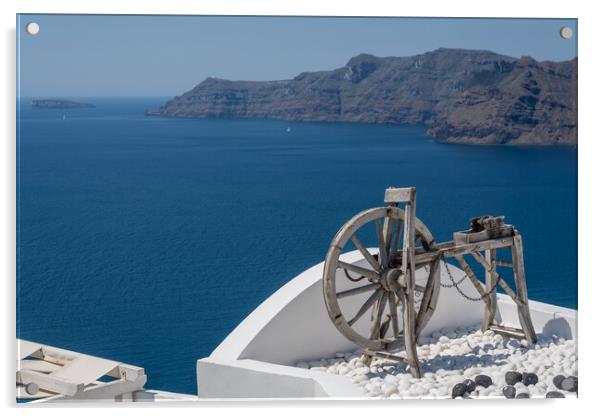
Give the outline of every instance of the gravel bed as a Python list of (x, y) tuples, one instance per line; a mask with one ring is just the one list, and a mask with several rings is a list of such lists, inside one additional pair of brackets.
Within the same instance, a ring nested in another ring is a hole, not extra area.
[(332, 358), (297, 363), (297, 367), (341, 375), (349, 378), (360, 387), (367, 397), (408, 398), (515, 398), (574, 397), (577, 393), (577, 351), (575, 341), (552, 336), (539, 335), (538, 343), (530, 346), (527, 342), (504, 337), (491, 331), (482, 332), (476, 327), (467, 327), (434, 332), (430, 337), (424, 338), (417, 348), (423, 374), (421, 379), (413, 378), (405, 364), (375, 357), (369, 367), (362, 362), (360, 350), (346, 353), (338, 352)]

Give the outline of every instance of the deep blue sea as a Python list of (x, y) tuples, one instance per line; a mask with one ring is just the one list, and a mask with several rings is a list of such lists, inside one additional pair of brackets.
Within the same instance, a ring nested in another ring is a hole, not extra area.
[(301, 123), (280, 121), (167, 119), (142, 116), (145, 109), (156, 109), (166, 98), (94, 98), (97, 109), (59, 110), (32, 110), (24, 99), (18, 125), (18, 177), (17, 336), (144, 367), (149, 377), (147, 387), (196, 394), (195, 360), (210, 354), (222, 339), (265, 298), (303, 270), (323, 260), (329, 243), (340, 226), (361, 209), (382, 205), (384, 189), (389, 186), (417, 186), (417, 213), (439, 241), (451, 239), (453, 231), (467, 228), (469, 217), (487, 214), (502, 215), (523, 234), (529, 295), (532, 299), (573, 308), (577, 306), (577, 148), (560, 147), (549, 148), (483, 147), (437, 144), (426, 136), (425, 127), (336, 123)]

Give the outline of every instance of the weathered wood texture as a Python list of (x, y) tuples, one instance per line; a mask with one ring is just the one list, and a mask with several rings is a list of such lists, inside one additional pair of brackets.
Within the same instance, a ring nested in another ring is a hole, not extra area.
[(387, 204), (394, 204), (405, 203), (410, 202), (415, 200), (416, 188), (412, 187), (408, 188), (386, 188), (385, 193), (384, 202)]
[[(494, 288), (496, 285), (496, 277), (494, 274), (495, 270), (486, 270), (485, 275), (486, 285), (485, 289), (487, 293), (491, 292), (489, 295), (490, 303), (485, 305), (484, 317), (482, 329), (484, 331), (488, 329), (493, 324), (497, 309), (497, 295)], [(494, 268), (496, 263), (496, 249), (485, 251), (485, 258)]]
[(515, 281), (515, 285), (517, 289), (517, 294), (522, 303), (518, 305), (519, 317), (519, 321), (525, 333), (526, 339), (531, 343), (535, 343), (537, 339), (530, 315), (528, 304), (528, 299), (524, 264), (522, 238), (517, 232), (514, 238), (514, 243), (512, 247), (513, 267)]
[(416, 312), (414, 306), (415, 266), (415, 212), (416, 206), (414, 197), (406, 202), (405, 210), (402, 272), (405, 277), (406, 286), (405, 291), (406, 298), (404, 312), (404, 336), (406, 356), (412, 375), (417, 378), (421, 377), (421, 372), (419, 364), (416, 343)]
[[(362, 359), (368, 364), (373, 356), (392, 357), (390, 353), (405, 348), (405, 359), (414, 377), (421, 377), (421, 371), (416, 348), (417, 339), (436, 309), (440, 288), (441, 261), (445, 258), (455, 258), (485, 304), (482, 330), (490, 329), (508, 336), (524, 337), (531, 342), (537, 341), (529, 313), (521, 237), (512, 225), (504, 224), (504, 218), (487, 216), (471, 219), (471, 229), (454, 234), (454, 240), (436, 244), (429, 230), (416, 216), (416, 188), (388, 188), (385, 193), (386, 207), (369, 209), (356, 215), (341, 228), (332, 241), (326, 257), (323, 277), (324, 297), (327, 310), (332, 321), (343, 335), (366, 351)], [(497, 299), (496, 289), (499, 285), (516, 303), (522, 330), (496, 325)], [(378, 244), (378, 255), (372, 255), (357, 236), (358, 230), (372, 222)], [(344, 316), (338, 301), (363, 294), (367, 297), (350, 319)], [(365, 262), (353, 265), (338, 259), (349, 240), (361, 253)], [(485, 269), (485, 289), (464, 258), (465, 254), (471, 256)], [(516, 290), (516, 294), (497, 271), (497, 266), (513, 268)], [(361, 334), (353, 326), (371, 310), (368, 334)], [(415, 279), (417, 268), (429, 267), (426, 286), (417, 285)], [(512, 262), (497, 260), (497, 250), (508, 249), (512, 251)], [(347, 279), (357, 286), (337, 292), (337, 278)], [(422, 299), (417, 311), (414, 303), (416, 291), (422, 292)], [(398, 207), (398, 203), (405, 203), (404, 210)]]

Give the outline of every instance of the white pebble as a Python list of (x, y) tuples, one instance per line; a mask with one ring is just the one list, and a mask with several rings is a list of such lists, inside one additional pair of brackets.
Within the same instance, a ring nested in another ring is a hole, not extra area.
[(349, 372), (349, 368), (345, 366), (341, 366), (338, 371), (339, 376), (340, 375), (344, 375), (348, 373)]
[(445, 328), (432, 334), (417, 350), (423, 364), (423, 376), (420, 380), (412, 377), (405, 363), (397, 364), (389, 360), (374, 358), (369, 368), (360, 359), (362, 352), (346, 353), (335, 353), (333, 357), (308, 362), (302, 361), (295, 364), (299, 368), (309, 368), (315, 371), (324, 371), (348, 378), (363, 389), (365, 395), (370, 397), (411, 398), (449, 398), (454, 385), (479, 374), (485, 374), (491, 377), (494, 384), (487, 388), (479, 386), (469, 398), (486, 397), (503, 397), (501, 390), (505, 385), (505, 374), (509, 371), (532, 372), (538, 375), (539, 381), (536, 385), (526, 386), (522, 383), (516, 383), (517, 394), (522, 392), (527, 393), (532, 397), (544, 397), (547, 391), (555, 391), (552, 381), (554, 376), (560, 374), (577, 376), (578, 359), (574, 340), (563, 341), (556, 337), (540, 337), (536, 347), (527, 343), (505, 338), (488, 330), (482, 334), (477, 325), (463, 332), (459, 329), (455, 330)]
[(405, 379), (398, 382), (398, 390), (401, 394), (402, 393), (410, 389), (411, 385), (410, 381)]
[(394, 393), (396, 393), (398, 392), (398, 388), (395, 384), (387, 383), (383, 383), (383, 386), (382, 384), (381, 389), (385, 396), (389, 396)]
[(369, 383), (365, 385), (365, 389), (370, 393), (376, 394), (381, 393), (381, 391), (380, 386), (378, 386), (374, 384)]

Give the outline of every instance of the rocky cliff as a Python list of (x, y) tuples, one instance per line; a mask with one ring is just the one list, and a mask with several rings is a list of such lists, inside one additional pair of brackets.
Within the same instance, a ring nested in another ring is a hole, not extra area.
[(518, 59), (486, 51), (453, 49), (439, 49), (432, 52), (410, 57), (380, 57), (364, 54), (354, 57), (343, 67), (331, 71), (305, 72), (290, 80), (258, 82), (225, 80), (216, 78), (208, 78), (189, 91), (168, 102), (157, 111), (148, 114), (170, 117), (218, 118), (264, 118), (309, 121), (332, 121), (409, 124), (426, 124), (430, 135), (441, 142), (480, 144), (577, 144), (577, 59), (563, 62), (538, 62), (528, 56)]

